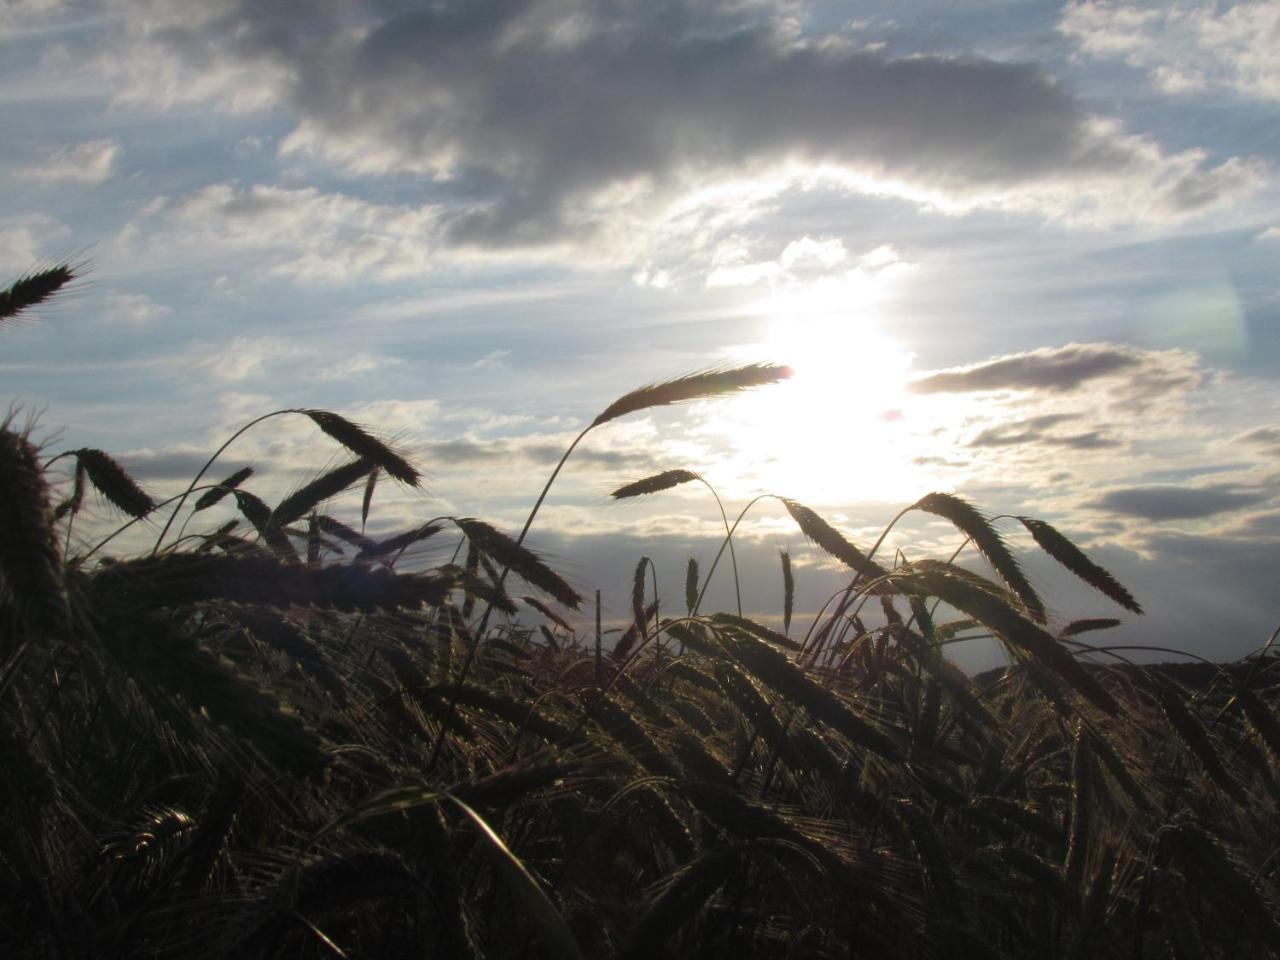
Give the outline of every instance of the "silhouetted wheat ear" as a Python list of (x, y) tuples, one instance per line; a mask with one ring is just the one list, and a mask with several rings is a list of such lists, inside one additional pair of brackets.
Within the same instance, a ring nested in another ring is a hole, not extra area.
[[(611, 655), (615, 661), (622, 661), (630, 654), (636, 643), (640, 638), (641, 632), (639, 622), (633, 621), (622, 634), (616, 642)], [(658, 601), (654, 600), (644, 611), (644, 622), (647, 623), (655, 618), (658, 610)]]
[(271, 508), (252, 492), (237, 488), (233, 493), (240, 511), (250, 522), (263, 540), (277, 556), (284, 560), (296, 560), (297, 556), (287, 536), (282, 530), (271, 523)]
[(53, 513), (53, 519), (57, 521), (68, 514), (75, 516), (82, 507), (86, 484), (86, 471), (84, 465), (77, 460), (74, 473), (73, 490), (70, 496), (57, 505)]
[(961, 612), (984, 624), (1013, 648), (1057, 675), (1078, 692), (1109, 714), (1117, 715), (1119, 708), (1113, 697), (1081, 663), (1052, 636), (1024, 616), (999, 594), (994, 584), (954, 565), (927, 560), (911, 563), (909, 580), (904, 583), (928, 596), (934, 596)]
[(319, 514), (316, 519), (321, 532), (326, 535), (335, 538), (351, 545), (362, 551), (375, 546), (374, 541), (358, 532), (348, 525), (326, 514)]
[(673, 935), (696, 915), (724, 884), (738, 865), (744, 851), (742, 847), (719, 847), (704, 852), (694, 861), (679, 868), (656, 885), (655, 895), (637, 924), (630, 941), (619, 956), (619, 960), (648, 960), (653, 957), (666, 955), (664, 948)]
[(793, 612), (795, 588), (791, 559), (788, 551), (780, 549), (780, 559), (784, 591), (783, 634), (789, 633), (789, 630)]
[(193, 508), (193, 512), (198, 512), (209, 508), (217, 504), (231, 492), (237, 488), (254, 473), (254, 468), (249, 465), (236, 471), (218, 484), (205, 492), (197, 499)]
[(364, 530), (367, 525), (367, 521), (373, 497), (381, 471), (377, 466), (369, 472), (363, 492), (361, 511), (361, 529)]
[(615, 499), (624, 499), (659, 492), (689, 482), (699, 480), (699, 475), (691, 471), (683, 469), (673, 469), (638, 480), (618, 488), (611, 493), (611, 497)]
[(1280, 953), (1280, 926), (1255, 877), (1250, 877), (1218, 840), (1199, 827), (1188, 822), (1161, 830), (1159, 847), (1172, 852), (1185, 871), (1194, 873), (1201, 882), (1202, 888), (1213, 889), (1242, 912), (1274, 953)]
[(1138, 783), (1130, 771), (1126, 762), (1102, 731), (1086, 728), (1092, 753), (1100, 761), (1112, 778), (1130, 798), (1138, 809), (1143, 812), (1149, 812), (1152, 808), (1152, 801), (1148, 793)]
[(112, 457), (99, 449), (83, 448), (76, 451), (77, 463), (83, 465), (92, 485), (112, 504), (130, 516), (137, 518), (144, 517), (156, 507), (154, 501), (127, 473)]
[(1123, 607), (1139, 615), (1143, 613), (1141, 606), (1128, 591), (1106, 570), (1092, 561), (1073, 543), (1055, 528), (1046, 522), (1027, 517), (1019, 517), (1025, 528), (1029, 531), (1036, 542), (1047, 554), (1078, 577)]
[(271, 523), (278, 527), (283, 527), (303, 517), (319, 504), (339, 494), (369, 473), (371, 465), (368, 460), (361, 458), (328, 471), (300, 488), (279, 502), (271, 516)]
[(954, 922), (960, 915), (960, 897), (954, 871), (942, 840), (928, 815), (909, 799), (899, 799), (893, 802), (893, 808), (915, 853), (929, 897), (929, 906), (940, 911), (946, 919)]
[(688, 561), (686, 570), (685, 589), (686, 610), (691, 616), (697, 604), (699, 589), (699, 569), (697, 560), (691, 557)]
[(303, 411), (323, 432), (356, 455), (379, 467), (396, 479), (410, 486), (418, 486), (421, 475), (403, 456), (362, 427), (335, 413), (316, 409)]
[(964, 499), (948, 494), (935, 492), (927, 495), (916, 502), (913, 508), (937, 515), (949, 521), (970, 539), (999, 575), (1022, 601), (1032, 619), (1043, 624), (1046, 618), (1044, 605), (1023, 572), (1019, 564), (989, 520)]
[(646, 627), (645, 608), (645, 576), (649, 560), (647, 556), (642, 556), (634, 570), (631, 603), (634, 621), (642, 630)]
[(262, 605), (282, 609), (291, 606), (309, 606), (349, 611), (442, 606), (458, 583), (459, 569), (445, 569), (429, 574), (397, 574), (385, 569), (343, 565), (310, 568), (259, 555), (182, 553), (115, 563), (98, 568), (88, 582), (97, 601), (114, 609), (137, 610), (160, 609), (213, 600)]
[(1080, 888), (1090, 838), (1096, 780), (1086, 732), (1082, 724), (1078, 722), (1074, 733), (1071, 766), (1070, 828), (1063, 870), (1068, 886), (1075, 892)]
[(756, 680), (791, 702), (802, 706), (812, 715), (837, 731), (853, 743), (867, 748), (888, 760), (895, 761), (904, 759), (903, 750), (887, 735), (867, 720), (857, 714), (835, 694), (817, 683), (780, 651), (754, 636), (722, 635), (722, 644)]
[(572, 609), (578, 609), (583, 598), (561, 577), (553, 571), (530, 550), (486, 523), (470, 518), (461, 518), (454, 521), (476, 547), (502, 566), (514, 572), (527, 582), (551, 595), (559, 602)]
[[(581, 768), (581, 761), (570, 760), (543, 763), (525, 762), (504, 768), (491, 775), (456, 785), (450, 788), (450, 792), (474, 807), (504, 808), (513, 803), (523, 802), (532, 794), (557, 784)], [(526, 704), (523, 709), (528, 713), (530, 709)]]
[(867, 578), (876, 578), (884, 576), (886, 571), (864, 555), (833, 527), (813, 510), (793, 500), (783, 498), (782, 502), (802, 533), (829, 554)]
[(1163, 927), (1175, 960), (1200, 960), (1211, 955), (1204, 943), (1195, 919), (1196, 914), (1177, 877), (1168, 868), (1154, 868), (1152, 878), (1155, 904), (1161, 918)]
[(1246, 687), (1241, 685), (1236, 687), (1235, 695), (1247, 718), (1249, 723), (1266, 745), (1275, 760), (1280, 763), (1280, 723), (1273, 708), (1271, 708)]
[(844, 872), (845, 864), (830, 848), (795, 825), (769, 805), (748, 800), (729, 787), (705, 782), (687, 781), (680, 784), (680, 791), (704, 817), (732, 834), (747, 840), (774, 839), (790, 842), (817, 860), (830, 874), (837, 875)]
[(544, 603), (536, 598), (531, 596), (525, 596), (521, 598), (524, 602), (544, 616), (554, 624), (568, 633), (572, 633), (572, 628), (568, 622)]
[(63, 287), (79, 276), (78, 267), (66, 262), (32, 273), (18, 279), (0, 292), (0, 322), (13, 319), (23, 312), (49, 300)]
[(1064, 637), (1072, 637), (1083, 633), (1114, 628), (1120, 625), (1121, 621), (1115, 618), (1085, 618), (1072, 621), (1062, 628), (1060, 635)]
[(429, 538), (439, 532), (442, 528), (440, 524), (429, 523), (375, 542), (366, 540), (355, 560), (361, 562), (375, 559), (396, 553), (416, 543)]
[(799, 652), (802, 648), (799, 643), (772, 629), (751, 619), (723, 612), (713, 614), (712, 620), (720, 625), (744, 632), (783, 649)]
[(767, 364), (753, 364), (733, 369), (713, 369), (640, 388), (617, 399), (593, 420), (591, 426), (595, 427), (622, 416), (645, 409), (698, 399), (712, 398), (759, 386), (770, 384), (789, 378), (793, 372), (788, 366)]
[(1248, 804), (1247, 796), (1240, 784), (1229, 772), (1221, 761), (1218, 747), (1206, 729), (1186, 704), (1179, 689), (1166, 682), (1156, 681), (1153, 685), (1153, 691), (1161, 707), (1174, 729), (1190, 752), (1195, 755), (1212, 780), (1239, 804), (1243, 806)]
[(49, 492), (40, 463), (37, 449), (24, 434), (11, 431), (6, 424), (0, 424), (0, 585), (6, 585), (16, 601), (27, 606), (36, 621), (32, 625), (41, 629), (59, 626), (65, 622), (67, 599), (62, 562), (49, 506)]

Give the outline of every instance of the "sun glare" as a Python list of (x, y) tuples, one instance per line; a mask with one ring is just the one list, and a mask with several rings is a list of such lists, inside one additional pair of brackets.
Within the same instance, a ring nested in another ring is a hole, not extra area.
[(885, 332), (884, 308), (894, 264), (872, 271), (858, 269), (775, 292), (759, 305), (770, 327), (760, 355), (791, 365), (795, 373), (789, 382), (743, 399), (725, 424), (735, 451), (735, 468), (760, 488), (815, 502), (899, 501), (914, 498), (929, 480), (915, 460), (919, 453), (909, 418), (914, 398), (905, 390), (914, 358)]

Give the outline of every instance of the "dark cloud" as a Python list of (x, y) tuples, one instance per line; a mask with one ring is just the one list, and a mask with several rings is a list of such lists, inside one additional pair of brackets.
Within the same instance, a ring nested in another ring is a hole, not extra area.
[(1108, 436), (1099, 431), (1090, 431), (1082, 433), (1064, 436), (1055, 436), (1043, 438), (1045, 443), (1079, 450), (1102, 449), (1112, 449), (1123, 446), (1123, 442)]
[(1251, 430), (1235, 438), (1236, 442), (1246, 444), (1260, 448), (1265, 452), (1275, 455), (1280, 455), (1280, 427), (1266, 426)]
[(983, 448), (1011, 446), (1040, 441), (1054, 442), (1054, 438), (1046, 437), (1045, 431), (1061, 423), (1078, 419), (1078, 414), (1047, 414), (984, 428), (967, 445), (971, 447)]
[(977, 434), (967, 445), (976, 448), (992, 448), (1036, 444), (1082, 450), (1114, 448), (1123, 445), (1120, 441), (1097, 430), (1064, 435), (1047, 432), (1055, 426), (1080, 419), (1080, 414), (1048, 414), (986, 428)]
[(1122, 488), (1112, 490), (1084, 505), (1112, 512), (1155, 521), (1182, 519), (1200, 519), (1262, 503), (1271, 498), (1272, 493), (1225, 484), (1218, 484), (1199, 488), (1159, 485)]
[(444, 236), (455, 244), (526, 245), (587, 236), (617, 209), (616, 192), (660, 195), (710, 171), (747, 171), (788, 161), (830, 164), (958, 195), (1045, 183), (1119, 181), (1161, 170), (1174, 182), (1154, 204), (1173, 210), (1212, 202), (1237, 182), (1194, 164), (1166, 170), (1158, 150), (1099, 126), (1070, 92), (1028, 64), (926, 55), (895, 59), (856, 48), (847, 38), (800, 36), (771, 4), (719, 4), (688, 0), (440, 0), (307, 3), (234, 0), (197, 18), (147, 19), (146, 43), (162, 42), (192, 69), (235, 75), (235, 63), (269, 72), (301, 122), (286, 146), (312, 150), (366, 172), (412, 171), (449, 186)]
[[(479, 465), (491, 463), (508, 463), (514, 458), (522, 458), (535, 464), (550, 465), (558, 463), (564, 452), (564, 446), (539, 440), (500, 440), (484, 441), (465, 438), (457, 438), (427, 444), (424, 450), (429, 462), (453, 465)], [(648, 453), (583, 448), (575, 451), (574, 460), (615, 469), (641, 469), (651, 467), (654, 461)]]
[[(169, 480), (191, 480), (207, 465), (209, 451), (170, 451), (141, 451), (120, 455), (119, 460), (128, 471), (142, 481)], [(205, 481), (213, 483), (250, 464), (232, 460), (219, 460), (206, 475)]]
[[(1188, 356), (1176, 351), (1145, 351), (1109, 343), (1073, 344), (999, 357), (969, 366), (936, 372), (910, 382), (907, 387), (913, 392), (923, 394), (1015, 390), (1032, 390), (1053, 393), (1071, 392), (1092, 381), (1108, 378), (1123, 379), (1126, 402), (1135, 404), (1194, 385), (1200, 379)], [(998, 445), (998, 436), (987, 438), (987, 445)], [(1032, 419), (1028, 424), (1034, 433), (1040, 431)]]
[(1073, 390), (1089, 380), (1139, 369), (1144, 361), (1140, 352), (1119, 346), (1104, 344), (1071, 344), (1060, 348), (1043, 348), (1031, 352), (1006, 356), (958, 369), (941, 371), (911, 382), (908, 388), (917, 393), (969, 392), (1017, 389), (1030, 389), (1057, 392)]

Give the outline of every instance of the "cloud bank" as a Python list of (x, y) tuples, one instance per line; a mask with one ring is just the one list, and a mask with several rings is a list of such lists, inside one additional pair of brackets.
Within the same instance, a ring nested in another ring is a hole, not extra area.
[(1090, 2), (1068, 4), (1057, 29), (1078, 44), (1082, 52), (1094, 58), (1118, 59), (1146, 73), (1155, 87), (1169, 94), (1186, 94), (1224, 88), (1245, 97), (1280, 102), (1280, 59), (1277, 55), (1277, 39), (1280, 35), (1280, 7), (1273, 2), (1215, 3), (1169, 3), (1147, 4)]
[(195, 7), (174, 0), (116, 0), (121, 33), (115, 53), (101, 60), (123, 99), (161, 104), (210, 99), (235, 110), (284, 105), (298, 122), (281, 146), (284, 155), (319, 158), (357, 175), (413, 174), (433, 184), (443, 201), (438, 233), (445, 246), (508, 249), (624, 241), (703, 186), (733, 176), (794, 183), (796, 177), (821, 176), (852, 191), (896, 195), (939, 209), (1000, 208), (1090, 223), (1169, 219), (1214, 208), (1257, 186), (1264, 174), (1260, 163), (1236, 156), (1213, 165), (1196, 149), (1173, 154), (1094, 115), (1051, 77), (1032, 65), (930, 55), (893, 58), (855, 46), (850, 34), (805, 32), (785, 6), (668, 0), (654, 3), (505, 0), (305, 5), (224, 0)]

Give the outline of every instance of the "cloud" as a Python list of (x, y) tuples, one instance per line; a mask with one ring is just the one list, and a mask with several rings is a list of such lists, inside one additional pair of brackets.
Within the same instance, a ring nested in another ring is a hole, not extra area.
[(0, 36), (19, 30), (33, 27), (54, 16), (61, 10), (64, 0), (0, 0)]
[(1254, 446), (1271, 455), (1280, 456), (1280, 427), (1272, 426), (1266, 426), (1253, 429), (1235, 438), (1233, 442)]
[(165, 305), (158, 303), (145, 294), (112, 290), (105, 295), (105, 317), (110, 320), (119, 320), (131, 324), (143, 326), (172, 315), (172, 309)]
[(994, 358), (977, 364), (936, 372), (909, 382), (909, 390), (919, 394), (1009, 391), (1032, 391), (1046, 393), (1067, 393), (1095, 380), (1121, 380), (1135, 396), (1151, 397), (1185, 388), (1198, 380), (1195, 357), (1180, 351), (1149, 351), (1108, 343), (1073, 344)]
[(157, 219), (160, 226), (151, 239), (158, 246), (216, 247), (267, 252), (269, 269), (303, 281), (339, 282), (368, 276), (389, 281), (425, 273), (431, 268), (437, 213), (429, 204), (417, 207), (376, 204), (339, 193), (327, 193), (313, 187), (293, 189), (263, 185), (242, 188), (230, 183), (217, 183), (170, 202), (154, 202), (143, 211), (140, 222)]
[(1082, 450), (1115, 448), (1124, 445), (1121, 441), (1098, 430), (1092, 430), (1069, 434), (1064, 434), (1049, 432), (1051, 428), (1061, 423), (1080, 419), (1080, 414), (1047, 414), (1021, 421), (1001, 424), (983, 429), (966, 445), (973, 448), (984, 448), (1018, 446), (1036, 444), (1052, 447)]
[(1088, 2), (1067, 4), (1057, 29), (1076, 43), (1084, 54), (1099, 59), (1118, 59), (1146, 73), (1155, 87), (1174, 96), (1212, 89), (1229, 89), (1243, 96), (1265, 100), (1280, 100), (1280, 60), (1276, 55), (1276, 39), (1280, 34), (1280, 7), (1270, 0), (1229, 4), (1148, 4)]
[(321, 158), (356, 174), (412, 173), (432, 183), (442, 199), (441, 236), (448, 247), (524, 249), (570, 244), (597, 252), (633, 245), (689, 197), (730, 177), (770, 184), (773, 194), (815, 176), (854, 192), (901, 196), (940, 209), (1000, 208), (1089, 223), (1162, 220), (1208, 209), (1254, 188), (1264, 176), (1258, 162), (1231, 157), (1213, 165), (1202, 151), (1171, 152), (1094, 115), (1064, 87), (1031, 65), (934, 55), (890, 57), (846, 43), (848, 36), (807, 35), (773, 4), (712, 4), (695, 0), (669, 0), (643, 5), (562, 0), (357, 3), (309, 8), (304, 30), (292, 6), (231, 0), (203, 5), (198, 15), (176, 0), (118, 0), (123, 39), (112, 59), (130, 96), (165, 104), (180, 98), (212, 99), (241, 109), (286, 106), (298, 121), (280, 148), (285, 154)]
[(59, 244), (65, 244), (71, 233), (65, 225), (51, 217), (36, 214), (0, 219), (0, 269), (5, 273), (0, 282), (6, 284), (35, 267)]
[(118, 141), (111, 139), (98, 139), (60, 147), (54, 150), (41, 162), (19, 168), (15, 173), (23, 179), (53, 182), (100, 183), (112, 177), (120, 148)]
[(215, 383), (234, 383), (270, 375), (287, 380), (287, 374), (302, 375), (309, 379), (324, 381), (348, 379), (400, 361), (363, 352), (335, 355), (334, 351), (294, 340), (271, 336), (238, 336), (212, 350), (196, 350), (199, 359), (181, 358), (169, 363), (180, 367), (205, 371)]
[(1198, 488), (1160, 485), (1142, 486), (1114, 489), (1084, 505), (1106, 511), (1154, 521), (1186, 519), (1201, 519), (1259, 504), (1271, 499), (1273, 493), (1243, 488), (1232, 484), (1216, 484)]
[[(558, 463), (567, 444), (542, 438), (486, 440), (462, 437), (428, 443), (424, 448), (427, 461), (454, 466), (473, 466), (498, 462), (509, 463), (517, 459), (543, 466)], [(575, 461), (616, 469), (644, 469), (653, 467), (653, 455), (643, 450), (584, 448), (574, 454)]]

